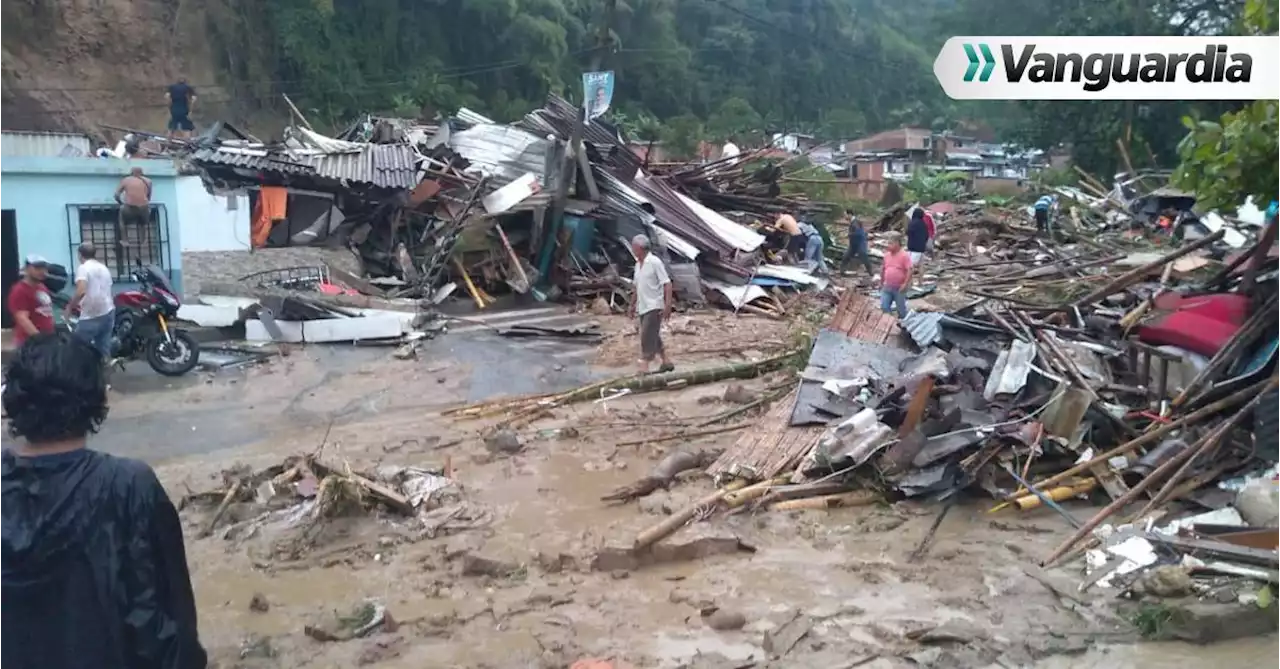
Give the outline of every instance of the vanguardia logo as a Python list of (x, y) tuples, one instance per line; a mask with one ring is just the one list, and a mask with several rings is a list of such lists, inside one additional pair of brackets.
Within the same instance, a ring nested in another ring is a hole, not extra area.
[(1084, 83), (1083, 89), (1092, 92), (1104, 90), (1112, 82), (1173, 83), (1179, 81), (1179, 72), (1188, 83), (1246, 83), (1250, 81), (1253, 65), (1251, 56), (1246, 53), (1229, 54), (1226, 44), (1209, 45), (1200, 53), (1091, 53), (1038, 53), (1035, 44), (1027, 44), (1016, 57), (1012, 45), (1001, 45), (1001, 53), (1007, 80), (1011, 83), (1020, 83), (1025, 75), (1028, 82)]
[(933, 62), (934, 74), (947, 95), (956, 100), (1255, 100), (1280, 98), (1280, 44), (1274, 36), (1085, 36), (955, 36), (948, 39)]
[(982, 56), (981, 61), (972, 44), (967, 43), (963, 45), (969, 64), (964, 76), (964, 82), (972, 82), (981, 65), (982, 71), (979, 77), (979, 82), (987, 82), (995, 68), (996, 60), (987, 44), (983, 43), (977, 44)]
[[(1056, 53), (1039, 51), (1036, 44), (1026, 44), (1017, 52), (1013, 45), (1004, 44), (999, 47), (1006, 80), (1010, 83), (1082, 83), (1084, 91), (1097, 92), (1106, 89), (1112, 82), (1175, 83), (1181, 81), (1192, 83), (1247, 83), (1252, 80), (1253, 58), (1248, 53), (1230, 53), (1226, 44), (1207, 45), (1202, 53)], [(976, 51), (973, 44), (966, 43), (962, 46), (969, 61), (963, 81), (988, 82), (996, 65), (996, 59), (987, 43), (978, 43)]]

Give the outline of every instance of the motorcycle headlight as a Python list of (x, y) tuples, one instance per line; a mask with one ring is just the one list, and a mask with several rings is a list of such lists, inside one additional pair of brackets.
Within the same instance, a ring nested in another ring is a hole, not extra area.
[(162, 297), (167, 304), (172, 307), (176, 307), (180, 306), (179, 301), (173, 296), (167, 293), (162, 293)]

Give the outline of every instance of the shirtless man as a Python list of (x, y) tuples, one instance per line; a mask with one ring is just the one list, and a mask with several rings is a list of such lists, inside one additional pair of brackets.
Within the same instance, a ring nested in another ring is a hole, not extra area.
[(133, 167), (129, 175), (121, 180), (115, 194), (116, 201), (120, 203), (120, 211), (121, 241), (131, 248), (135, 246), (135, 240), (140, 240), (145, 237), (146, 229), (150, 219), (150, 200), (152, 193), (152, 182), (144, 176), (142, 167)]

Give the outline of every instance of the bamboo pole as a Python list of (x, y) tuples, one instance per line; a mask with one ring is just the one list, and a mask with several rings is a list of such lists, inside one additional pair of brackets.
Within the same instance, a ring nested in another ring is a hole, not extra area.
[(864, 490), (853, 491), (777, 502), (768, 507), (772, 510), (828, 509), (841, 507), (864, 506), (874, 504), (883, 499), (882, 495), (874, 491)]
[[(1170, 422), (1094, 457), (1086, 462), (1081, 463), (1033, 484), (1038, 490), (1056, 484), (1070, 477), (1087, 471), (1090, 467), (1154, 442), (1179, 429), (1196, 424), (1260, 393), (1266, 382), (1261, 382), (1199, 409), (1177, 420)], [(1005, 499), (1012, 500), (1029, 492), (1024, 487)]]
[(1050, 565), (1091, 531), (1117, 511), (1135, 499), (1176, 467), (1180, 466), (1188, 459), (1215, 443), (1226, 434), (1258, 404), (1267, 391), (1275, 387), (1280, 378), (1273, 375), (1262, 392), (1256, 395), (1246, 404), (1238, 410), (1234, 416), (1203, 437), (1190, 447), (1180, 452), (1158, 467), (1135, 485), (1125, 494), (1097, 513), (1068, 539), (1061, 544), (1041, 563), (1041, 567)]
[(633, 550), (641, 550), (673, 534), (690, 521), (701, 508), (718, 504), (730, 491), (726, 489), (720, 489), (714, 493), (706, 496), (660, 522), (642, 531), (636, 536), (633, 546)]
[(1198, 250), (1211, 245), (1221, 239), (1226, 233), (1225, 227), (1190, 244), (1179, 248), (1151, 262), (1123, 274), (1107, 285), (1077, 300), (1072, 306), (1083, 307), (1124, 289), (1140, 280), (1153, 270)]

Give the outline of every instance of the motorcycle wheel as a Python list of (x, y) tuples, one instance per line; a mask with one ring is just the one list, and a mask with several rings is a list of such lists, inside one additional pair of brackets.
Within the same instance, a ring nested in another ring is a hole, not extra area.
[(147, 343), (146, 358), (148, 363), (155, 372), (166, 376), (181, 376), (192, 370), (199, 362), (199, 348), (197, 343), (185, 332), (178, 330), (170, 330), (172, 343), (168, 342), (161, 336), (154, 337)]

